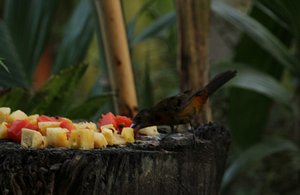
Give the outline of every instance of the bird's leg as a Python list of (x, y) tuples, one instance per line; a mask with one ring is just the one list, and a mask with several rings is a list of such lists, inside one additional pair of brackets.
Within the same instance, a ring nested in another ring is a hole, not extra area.
[(174, 125), (170, 125), (171, 131), (171, 133), (175, 133)]
[(175, 133), (175, 130), (174, 125), (170, 125), (170, 127), (171, 131), (166, 132), (168, 133), (162, 138), (164, 139), (168, 138), (171, 134)]
[(171, 132), (172, 134), (177, 133), (178, 126), (172, 125), (170, 125), (171, 129)]
[(196, 139), (195, 132), (195, 128), (192, 123), (192, 121), (189, 121), (189, 124), (191, 128), (193, 136), (193, 141), (195, 144)]
[(194, 131), (194, 126), (192, 122), (193, 121), (189, 121), (189, 124), (192, 131)]

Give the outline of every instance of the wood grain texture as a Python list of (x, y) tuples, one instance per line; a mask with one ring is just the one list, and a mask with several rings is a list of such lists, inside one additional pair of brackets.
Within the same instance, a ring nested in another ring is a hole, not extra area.
[[(204, 86), (208, 83), (208, 45), (209, 27), (210, 5), (210, 0), (177, 0), (176, 3), (177, 20), (178, 38), (178, 60), (180, 65), (181, 75), (181, 91), (190, 90), (197, 90)], [(205, 112), (203, 112), (196, 117), (196, 121), (204, 123), (202, 122), (212, 121), (210, 108), (207, 103), (205, 106)]]
[(161, 140), (148, 140), (138, 141), (134, 144), (126, 147), (112, 147), (100, 150), (75, 150), (50, 148), (44, 149), (25, 149), (18, 145), (10, 142), (4, 141), (0, 141), (0, 194), (196, 194), (211, 195), (218, 194), (221, 180), (225, 166), (230, 138), (228, 131), (221, 126), (214, 124), (208, 124), (199, 127), (195, 134), (195, 140), (192, 133), (175, 134), (170, 135)]

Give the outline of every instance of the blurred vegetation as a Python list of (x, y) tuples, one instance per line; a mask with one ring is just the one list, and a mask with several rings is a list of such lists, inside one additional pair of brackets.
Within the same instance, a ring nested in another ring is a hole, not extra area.
[[(284, 0), (247, 0), (226, 0), (228, 1), (214, 0), (212, 4), (210, 64), (211, 64), (211, 76), (225, 69), (238, 69), (238, 75), (232, 82), (213, 96), (211, 102), (215, 120), (226, 125), (231, 129), (232, 139), (232, 149), (222, 184), (222, 194), (300, 194), (300, 154), (299, 150), (300, 136), (300, 66), (299, 62), (300, 56), (300, 1)], [(65, 1), (49, 0), (0, 0), (0, 106), (9, 106), (15, 109), (21, 109), (28, 113), (33, 113), (68, 116), (74, 119), (96, 120), (101, 112), (111, 111), (111, 95), (102, 45), (98, 43), (101, 31), (96, 20), (94, 5), (92, 0), (69, 0)], [(162, 98), (177, 93), (179, 88), (177, 61), (177, 47), (175, 2), (171, 0), (146, 0), (142, 1), (126, 0), (123, 4), (129, 42), (139, 100), (140, 108), (148, 107)]]

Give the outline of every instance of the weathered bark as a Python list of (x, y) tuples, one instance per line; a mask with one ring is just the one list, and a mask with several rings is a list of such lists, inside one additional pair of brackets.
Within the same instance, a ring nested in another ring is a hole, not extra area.
[(112, 88), (116, 95), (114, 99), (115, 108), (117, 113), (128, 116), (132, 117), (137, 113), (138, 107), (136, 93), (132, 69), (128, 46), (127, 38), (124, 23), (121, 6), (120, 0), (95, 0), (103, 39), (106, 57), (109, 69), (109, 75)]
[(112, 147), (100, 150), (74, 150), (49, 148), (47, 149), (24, 149), (20, 145), (9, 142), (0, 142), (0, 194), (120, 194), (198, 194), (213, 195), (218, 194), (221, 180), (225, 166), (230, 138), (227, 130), (220, 126), (213, 124), (208, 124), (197, 128), (194, 139), (192, 133), (176, 134), (170, 135), (160, 141), (158, 140), (148, 140), (138, 141), (134, 144), (123, 148), (116, 148)]
[[(178, 32), (179, 62), (181, 70), (181, 91), (190, 90), (195, 90), (199, 89), (208, 83), (208, 42), (209, 26), (210, 4), (210, 0), (177, 0), (177, 18)], [(206, 122), (212, 120), (209, 104), (206, 104), (204, 110), (195, 120), (199, 122)]]

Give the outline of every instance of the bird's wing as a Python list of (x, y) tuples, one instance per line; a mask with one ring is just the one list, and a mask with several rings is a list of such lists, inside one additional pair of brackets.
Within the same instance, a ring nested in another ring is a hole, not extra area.
[(184, 115), (188, 113), (192, 114), (195, 113), (200, 112), (200, 111), (202, 108), (202, 106), (206, 101), (208, 97), (208, 94), (206, 89), (201, 89), (203, 90), (200, 90), (191, 95), (187, 96), (181, 104), (180, 108), (177, 109), (181, 111), (179, 112)]
[(173, 96), (165, 99), (159, 102), (154, 108), (155, 111), (159, 111), (172, 114), (178, 112), (182, 107), (183, 102), (185, 101), (185, 97), (181, 95), (176, 95), (178, 96)]

